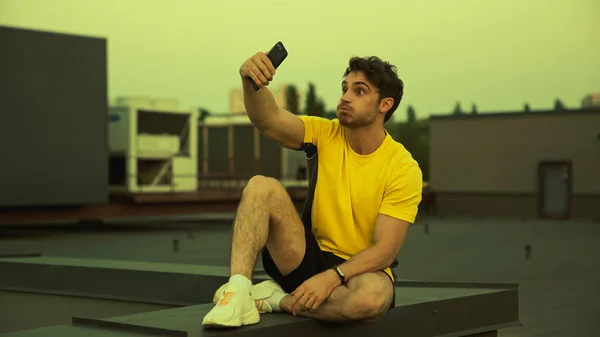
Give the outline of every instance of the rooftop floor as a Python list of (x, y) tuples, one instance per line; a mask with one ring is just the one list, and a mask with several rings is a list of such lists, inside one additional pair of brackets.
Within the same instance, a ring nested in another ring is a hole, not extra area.
[[(600, 311), (600, 269), (596, 261), (600, 255), (600, 225), (591, 223), (576, 222), (500, 219), (456, 219), (428, 219), (412, 227), (406, 242), (398, 256), (399, 264), (395, 271), (401, 279), (433, 281), (515, 283), (520, 285), (521, 320), (523, 326), (500, 331), (500, 336), (538, 336), (557, 337), (600, 336), (600, 323), (597, 316)], [(0, 238), (0, 252), (39, 252), (47, 256), (146, 261), (227, 266), (229, 258), (230, 229), (226, 225), (197, 224), (193, 222), (176, 224), (186, 229), (173, 229), (173, 224), (163, 223), (167, 229), (141, 229), (100, 231), (56, 232), (51, 235), (43, 234), (23, 236), (17, 235)], [(531, 259), (525, 259), (525, 247), (528, 243), (532, 248)], [(429, 233), (425, 232), (424, 222), (429, 224)], [(160, 223), (154, 222), (153, 227), (162, 227)]]

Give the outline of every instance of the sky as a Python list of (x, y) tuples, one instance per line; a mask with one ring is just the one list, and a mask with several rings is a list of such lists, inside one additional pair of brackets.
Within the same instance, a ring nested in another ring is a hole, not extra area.
[(476, 102), (479, 113), (520, 110), (527, 101), (533, 109), (551, 109), (557, 97), (569, 108), (578, 108), (583, 95), (600, 90), (600, 0), (429, 0), (413, 1), (303, 0), (225, 0), (219, 1), (175, 0), (0, 0), (0, 25), (107, 38), (108, 43), (108, 84), (109, 98), (132, 95), (178, 98), (184, 108), (203, 107), (212, 112), (228, 112), (230, 89), (241, 86), (238, 70), (242, 63), (258, 51), (267, 51), (278, 41), (282, 41), (290, 54), (280, 67), (272, 85), (292, 83), (305, 92), (309, 82), (314, 82), (318, 95), (324, 99), (328, 109), (334, 108), (340, 97), (342, 75), (350, 57), (375, 55), (397, 66), (399, 75), (405, 84), (405, 95), (399, 108), (398, 118), (404, 119), (407, 105), (413, 105), (419, 118), (451, 112), (458, 100), (466, 111)]

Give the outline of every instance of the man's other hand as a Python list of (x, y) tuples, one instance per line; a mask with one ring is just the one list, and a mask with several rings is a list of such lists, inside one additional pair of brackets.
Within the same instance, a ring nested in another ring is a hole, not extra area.
[(329, 269), (312, 277), (304, 282), (291, 293), (294, 299), (291, 306), (292, 314), (295, 315), (302, 311), (311, 311), (315, 310), (329, 297), (331, 293), (337, 286), (341, 285), (341, 281), (335, 270)]

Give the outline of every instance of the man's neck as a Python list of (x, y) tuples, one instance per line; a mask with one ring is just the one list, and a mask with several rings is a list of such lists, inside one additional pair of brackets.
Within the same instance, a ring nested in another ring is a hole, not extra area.
[(358, 154), (363, 155), (367, 155), (372, 153), (376, 151), (381, 145), (385, 139), (386, 135), (385, 129), (380, 125), (370, 125), (370, 126), (363, 128), (348, 129), (348, 137), (349, 143), (352, 149)]

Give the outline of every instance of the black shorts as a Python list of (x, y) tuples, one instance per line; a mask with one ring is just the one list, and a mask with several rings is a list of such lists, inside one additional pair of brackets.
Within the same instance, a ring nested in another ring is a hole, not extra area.
[[(322, 251), (319, 246), (316, 239), (309, 227), (305, 226), (306, 251), (303, 259), (298, 267), (290, 273), (284, 276), (279, 271), (266, 247), (262, 251), (262, 259), (263, 267), (266, 273), (283, 288), (286, 293), (291, 293), (306, 280), (336, 265), (342, 264), (346, 260), (329, 252)], [(395, 286), (394, 293), (390, 308), (395, 307)]]

